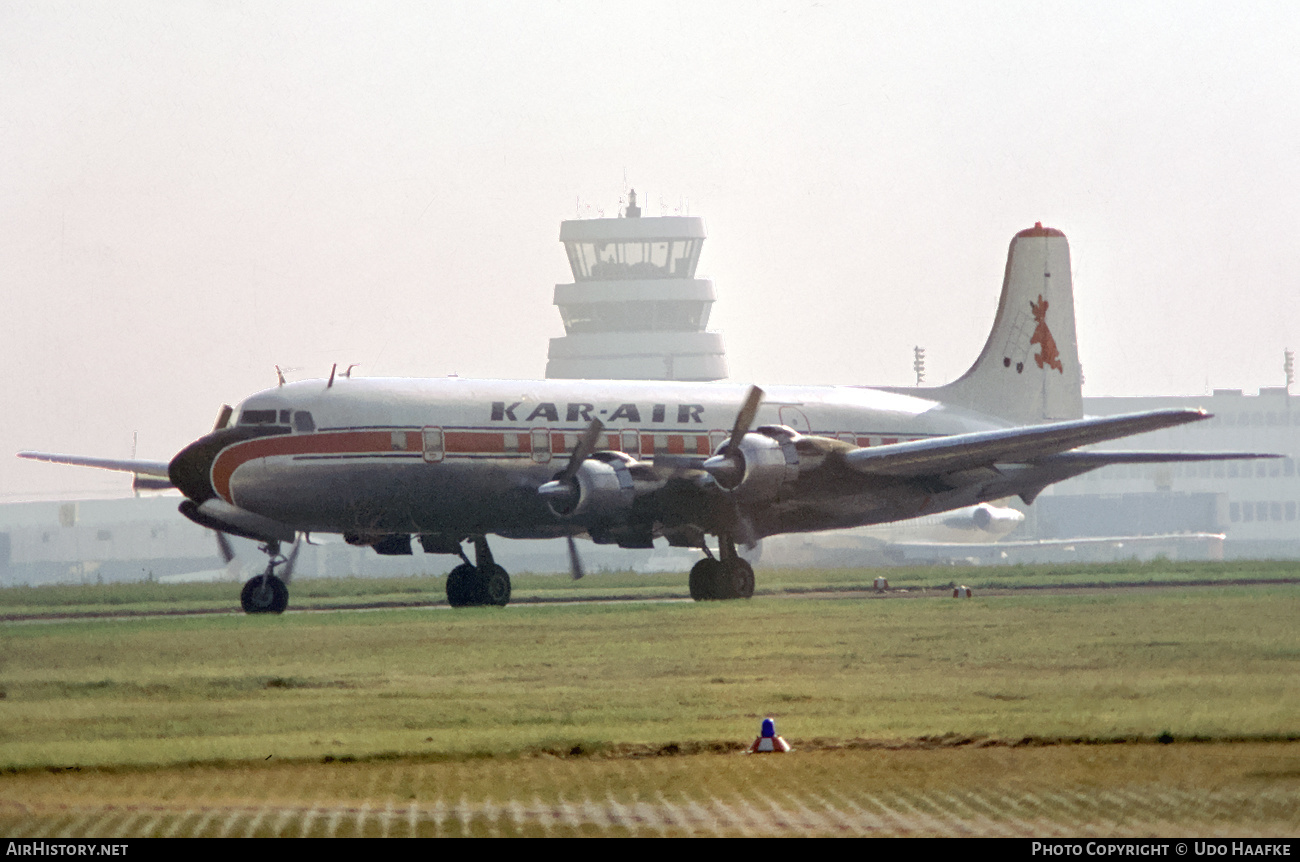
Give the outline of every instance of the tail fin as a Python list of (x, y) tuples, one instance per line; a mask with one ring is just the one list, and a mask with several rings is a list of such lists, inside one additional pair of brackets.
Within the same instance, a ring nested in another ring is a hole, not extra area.
[(924, 397), (1025, 424), (1082, 417), (1081, 372), (1078, 355), (1068, 241), (1062, 231), (1037, 225), (1016, 234), (1010, 245), (1002, 291), (993, 328), (979, 358), (963, 376), (944, 386), (911, 391)]

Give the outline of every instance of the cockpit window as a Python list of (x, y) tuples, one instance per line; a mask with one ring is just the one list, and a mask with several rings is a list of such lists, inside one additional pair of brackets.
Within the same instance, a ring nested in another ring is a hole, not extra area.
[(309, 433), (315, 430), (314, 422), (310, 413), (305, 411), (296, 411), (293, 415), (293, 426), (296, 431), (302, 433)]
[[(276, 410), (255, 410), (245, 409), (241, 413), (238, 423), (240, 425), (253, 425), (276, 424), (278, 416)], [(285, 419), (287, 424), (287, 415)]]

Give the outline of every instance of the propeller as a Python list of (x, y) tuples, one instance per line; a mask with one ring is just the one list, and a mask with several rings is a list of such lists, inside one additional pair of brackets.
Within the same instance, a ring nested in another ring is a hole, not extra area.
[(300, 534), (295, 540), (293, 546), (282, 570), (279, 575), (281, 581), (288, 585), (291, 581), (295, 565), (302, 546), (302, 539)]
[(223, 532), (219, 530), (215, 532), (218, 546), (221, 557), (224, 563), (228, 565), (235, 558), (235, 552), (230, 543), (228, 536)]
[(593, 419), (576, 444), (573, 453), (569, 462), (556, 480), (567, 483), (572, 481), (582, 463), (594, 453), (599, 442), (600, 436), (604, 429), (603, 423), (598, 419)]
[(732, 433), (725, 450), (726, 454), (738, 454), (741, 441), (750, 428), (760, 406), (765, 393), (762, 389), (752, 385), (734, 423)]
[[(583, 462), (595, 452), (605, 425), (598, 419), (593, 419), (577, 442), (567, 466), (552, 480), (539, 487), (538, 494), (561, 506), (575, 502), (578, 491), (575, 478)], [(574, 580), (582, 578), (585, 573), (573, 536), (566, 536), (570, 573)]]
[(230, 538), (227, 534), (219, 530), (214, 530), (219, 552), (225, 566), (226, 578), (232, 581), (237, 581), (242, 578), (243, 568), (241, 564), (236, 558), (236, 552), (231, 543)]
[[(303, 542), (303, 535), (299, 534), (295, 539), (293, 546), (288, 556), (283, 558), (283, 562), (279, 571), (274, 572), (286, 585), (290, 583)], [(216, 530), (216, 539), (220, 555), (224, 563), (229, 567), (236, 557), (236, 552), (231, 543), (228, 535), (224, 531)], [(261, 547), (273, 561), (279, 556), (278, 547), (273, 551), (271, 544)], [(274, 569), (274, 564), (269, 566), (266, 573), (271, 573)]]
[[(730, 437), (717, 455), (705, 461), (701, 467), (725, 487), (734, 488), (744, 476), (745, 465), (741, 444), (756, 416), (765, 394), (758, 386), (751, 386), (737, 415)], [(734, 539), (749, 549), (757, 545), (759, 538), (751, 521), (742, 511), (738, 501), (733, 499), (731, 505), (731, 526)]]
[(585, 575), (585, 570), (577, 550), (576, 543), (573, 535), (566, 536), (570, 571), (573, 580), (581, 579)]
[(721, 478), (726, 485), (734, 485), (743, 474), (744, 466), (741, 444), (755, 418), (765, 393), (758, 386), (751, 386), (737, 415), (731, 435), (718, 454), (703, 463), (702, 468), (716, 479)]
[(593, 419), (576, 444), (568, 464), (553, 480), (539, 487), (538, 492), (541, 496), (551, 499), (558, 503), (572, 500), (577, 493), (577, 489), (574, 479), (583, 462), (595, 452), (600, 436), (604, 429), (604, 424), (598, 419)]

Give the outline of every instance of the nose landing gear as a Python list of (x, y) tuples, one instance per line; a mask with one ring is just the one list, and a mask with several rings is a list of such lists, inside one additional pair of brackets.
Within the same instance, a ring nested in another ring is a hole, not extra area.
[[(293, 567), (297, 557), (300, 546), (297, 542), (287, 558), (281, 554), (279, 542), (271, 541), (259, 548), (270, 557), (264, 574), (254, 576), (246, 582), (241, 591), (241, 607), (247, 614), (283, 613), (288, 604), (288, 593), (287, 582), (291, 579)], [(282, 577), (275, 575), (276, 566), (282, 567)]]

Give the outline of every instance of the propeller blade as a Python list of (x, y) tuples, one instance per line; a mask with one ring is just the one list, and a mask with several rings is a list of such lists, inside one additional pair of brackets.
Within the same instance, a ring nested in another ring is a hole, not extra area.
[(745, 434), (749, 431), (764, 396), (763, 390), (756, 386), (751, 386), (743, 404), (737, 415), (731, 436), (727, 444), (725, 453), (729, 454), (739, 451), (740, 444)]
[(554, 479), (541, 485), (538, 490), (539, 495), (562, 507), (576, 502), (579, 494), (577, 484), (574, 479), (583, 462), (592, 455), (599, 443), (605, 425), (598, 419), (593, 419), (576, 444), (568, 464), (564, 468)]
[(583, 462), (595, 451), (599, 442), (599, 438), (604, 429), (603, 423), (598, 419), (593, 419), (578, 441), (568, 464), (555, 480), (565, 484), (571, 481)]
[(735, 517), (734, 539), (747, 548), (751, 548), (758, 544), (759, 538), (756, 530), (751, 520), (741, 512), (739, 506), (734, 509)]
[(741, 453), (741, 446), (744, 436), (748, 433), (763, 399), (764, 393), (759, 387), (752, 385), (737, 415), (731, 436), (718, 454), (704, 461), (700, 467), (725, 486), (730, 487), (739, 482), (744, 472), (744, 460)]
[(585, 571), (579, 555), (577, 549), (575, 540), (572, 535), (566, 536), (567, 542), (568, 556), (571, 576), (575, 580), (581, 579), (584, 575)]
[(280, 578), (287, 586), (291, 581), (294, 569), (302, 544), (300, 536), (295, 541), (292, 549), (287, 559), (284, 567), (280, 575)]
[(223, 531), (216, 531), (216, 538), (220, 554), (225, 564), (229, 564), (236, 555), (230, 543), (228, 536)]

